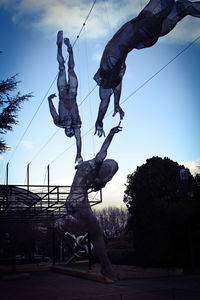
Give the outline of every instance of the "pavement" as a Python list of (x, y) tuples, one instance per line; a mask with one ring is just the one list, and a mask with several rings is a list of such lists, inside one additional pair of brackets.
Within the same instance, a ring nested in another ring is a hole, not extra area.
[(65, 274), (46, 270), (41, 271), (35, 267), (34, 271), (30, 272), (25, 271), (13, 274), (11, 273), (5, 273), (0, 275), (0, 299), (3, 300), (81, 300), (132, 300), (130, 299), (139, 300), (200, 300), (200, 275), (183, 276), (185, 275), (174, 276), (144, 277), (130, 279), (118, 280), (117, 282), (110, 284), (106, 282), (77, 277), (74, 273), (73, 276)]

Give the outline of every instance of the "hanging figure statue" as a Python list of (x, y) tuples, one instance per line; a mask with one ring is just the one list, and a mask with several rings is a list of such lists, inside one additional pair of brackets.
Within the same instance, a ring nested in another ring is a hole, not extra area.
[(74, 71), (74, 63), (73, 52), (72, 47), (68, 38), (64, 38), (64, 42), (67, 47), (69, 55), (68, 62), (68, 82), (66, 77), (65, 62), (62, 53), (63, 36), (63, 32), (59, 31), (57, 35), (57, 58), (59, 65), (59, 71), (58, 75), (57, 84), (59, 96), (58, 114), (53, 104), (52, 100), (57, 94), (53, 94), (48, 97), (50, 112), (52, 116), (55, 125), (65, 129), (65, 134), (69, 137), (75, 136), (76, 140), (77, 152), (75, 162), (80, 163), (83, 161), (81, 154), (81, 132), (80, 134), (81, 122), (78, 109), (76, 101), (78, 82), (76, 75)]
[(103, 119), (108, 108), (112, 93), (114, 96), (114, 110), (113, 117), (118, 113), (120, 114), (120, 119), (123, 119), (124, 113), (119, 104), (122, 85), (122, 81), (126, 68), (125, 60), (126, 60), (128, 53), (134, 49), (141, 49), (153, 46), (159, 38), (168, 34), (182, 18), (188, 15), (200, 18), (200, 1), (193, 2), (185, 0), (173, 1), (175, 0), (150, 0), (149, 2), (136, 18), (133, 19), (124, 24), (115, 34), (105, 47), (100, 63), (100, 67), (94, 76), (94, 79), (100, 87), (99, 89), (100, 103), (97, 120), (95, 126), (95, 134), (97, 133), (99, 137), (105, 134), (103, 128)]
[(66, 201), (66, 208), (68, 213), (70, 214), (82, 223), (90, 234), (94, 249), (95, 254), (97, 255), (100, 261), (101, 265), (101, 273), (112, 280), (116, 280), (116, 276), (113, 270), (106, 252), (103, 235), (103, 232), (96, 218), (91, 209), (90, 204), (88, 198), (88, 190), (98, 191), (106, 185), (108, 181), (110, 181), (118, 169), (118, 165), (116, 161), (111, 159), (105, 159), (107, 155), (107, 150), (115, 134), (122, 130), (119, 123), (119, 125), (111, 129), (102, 146), (100, 150), (96, 156), (91, 160), (85, 161), (75, 167), (77, 169), (71, 188), (70, 193)]

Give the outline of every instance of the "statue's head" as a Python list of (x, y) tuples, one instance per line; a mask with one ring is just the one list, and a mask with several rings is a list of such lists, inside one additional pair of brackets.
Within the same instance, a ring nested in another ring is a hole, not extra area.
[(126, 64), (124, 62), (120, 62), (114, 66), (113, 67), (111, 70), (105, 70), (102, 68), (98, 70), (94, 77), (94, 79), (97, 83), (100, 87), (101, 86), (106, 89), (113, 88), (115, 88), (122, 80), (125, 73), (126, 68)]
[(101, 166), (93, 183), (93, 187), (96, 191), (99, 190), (105, 186), (113, 177), (118, 170), (118, 164), (115, 160), (109, 159), (105, 159), (107, 160), (104, 160)]
[(67, 126), (66, 128), (65, 126), (65, 133), (67, 137), (71, 137), (74, 136), (74, 130), (71, 126)]

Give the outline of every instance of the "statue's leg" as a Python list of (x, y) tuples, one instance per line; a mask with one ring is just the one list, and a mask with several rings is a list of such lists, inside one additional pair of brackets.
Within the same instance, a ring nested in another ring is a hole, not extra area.
[(179, 7), (180, 13), (180, 14), (184, 14), (184, 16), (189, 15), (194, 17), (198, 17), (199, 19), (200, 15), (200, 1), (197, 1), (193, 2), (185, 0), (180, 0), (176, 2), (176, 6)]
[(169, 33), (176, 25), (176, 24), (186, 16), (189, 15), (195, 17), (200, 17), (200, 1), (193, 2), (185, 0), (180, 0), (176, 2), (175, 2), (174, 6), (169, 15), (164, 20), (162, 25), (162, 29), (160, 35), (161, 36), (163, 36)]
[(159, 13), (161, 14), (167, 9), (168, 9), (174, 5), (175, 1), (173, 0), (150, 0), (148, 3), (141, 12), (140, 14), (145, 15), (146, 13), (150, 13), (154, 15)]
[(75, 97), (77, 93), (78, 83), (77, 77), (74, 70), (75, 63), (74, 62), (73, 51), (72, 47), (68, 38), (65, 38), (64, 41), (65, 45), (67, 46), (69, 55), (68, 60), (68, 83), (70, 87), (70, 93), (74, 93)]
[(94, 247), (94, 251), (95, 253), (98, 257), (100, 261), (101, 267), (101, 273), (112, 280), (117, 280), (115, 273), (112, 267), (109, 259), (107, 255), (102, 230), (88, 203), (88, 207), (86, 208), (79, 209), (73, 216), (85, 226), (87, 231), (90, 233), (91, 239)]
[(67, 82), (66, 79), (65, 62), (62, 53), (62, 48), (63, 36), (63, 32), (61, 31), (59, 31), (57, 37), (57, 59), (59, 66), (59, 71), (57, 81), (57, 85), (59, 93), (62, 99), (62, 95), (64, 89), (65, 90)]

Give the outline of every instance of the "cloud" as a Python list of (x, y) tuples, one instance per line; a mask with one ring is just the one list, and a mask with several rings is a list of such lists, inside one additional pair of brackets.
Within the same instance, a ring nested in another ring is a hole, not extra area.
[[(61, 29), (71, 38), (75, 39), (81, 28), (92, 6), (92, 1), (88, 2), (87, 0), (39, 0), (35, 1), (29, 0), (0, 0), (0, 6), (6, 7), (12, 13), (12, 19), (16, 24), (20, 23), (27, 27), (28, 26), (36, 29), (53, 38), (55, 38), (55, 32)], [(104, 37), (107, 35), (112, 36), (117, 29), (120, 28), (123, 23), (135, 17), (149, 1), (147, 0), (120, 0), (122, 1), (114, 0), (107, 1), (101, 0), (102, 1), (97, 1), (88, 19), (84, 30), (81, 34), (87, 34), (87, 38), (94, 39)], [(161, 41), (170, 42), (180, 42), (191, 41), (199, 35), (199, 20), (192, 17), (187, 17), (181, 21), (171, 33), (165, 37), (160, 39)]]
[(197, 173), (200, 174), (200, 158), (195, 161), (192, 161), (181, 163), (182, 164), (187, 168), (189, 168), (189, 169), (192, 174), (192, 175), (196, 175)]
[[(33, 27), (48, 34), (55, 34), (56, 31), (63, 29), (70, 33), (70, 36), (76, 36), (79, 32), (92, 6), (92, 1), (88, 2), (87, 0), (65, 0), (67, 1), (59, 0), (39, 0), (35, 1), (29, 0), (14, 0), (7, 2), (7, 8), (12, 14), (12, 18), (13, 22), (18, 23), (23, 22), (24, 25)], [(87, 31), (87, 37), (92, 39), (104, 36), (111, 30), (125, 20), (129, 16), (133, 16), (138, 10), (139, 1), (135, 1), (134, 6), (131, 0), (126, 1), (122, 0), (120, 2), (116, 0), (112, 0), (107, 3), (103, 1), (97, 1), (87, 21), (86, 27)], [(6, 1), (3, 1), (0, 5), (6, 6)]]
[(23, 140), (21, 144), (22, 144), (22, 145), (25, 149), (29, 150), (33, 148), (33, 143), (31, 141)]
[(115, 206), (120, 207), (125, 205), (123, 201), (124, 193), (126, 187), (125, 186), (125, 185), (127, 181), (127, 175), (133, 173), (135, 170), (132, 169), (125, 172), (123, 172), (119, 170), (110, 182), (108, 182), (106, 186), (103, 190), (102, 192), (103, 196), (103, 202), (101, 205), (102, 207)]

